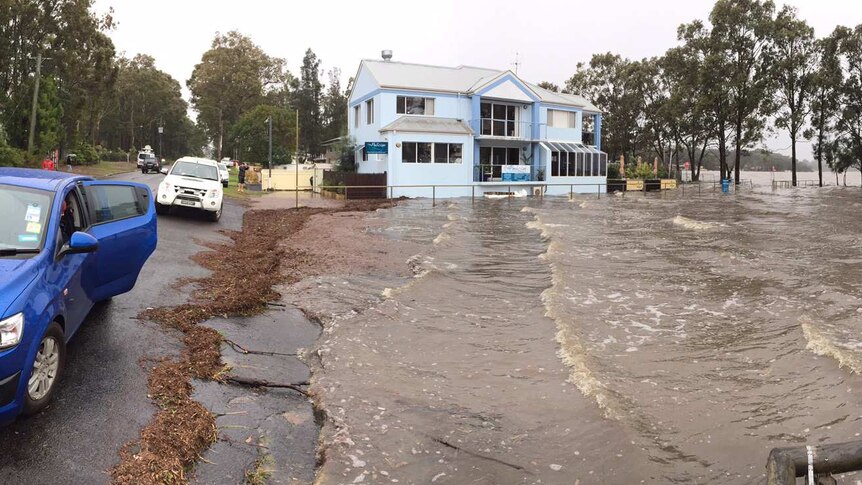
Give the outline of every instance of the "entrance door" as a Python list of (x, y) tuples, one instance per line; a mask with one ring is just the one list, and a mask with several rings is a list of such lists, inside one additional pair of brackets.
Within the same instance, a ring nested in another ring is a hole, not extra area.
[(482, 181), (488, 181), (501, 180), (502, 176), (502, 166), (507, 165), (520, 165), (520, 149), (515, 147), (480, 147), (480, 163), (484, 177)]

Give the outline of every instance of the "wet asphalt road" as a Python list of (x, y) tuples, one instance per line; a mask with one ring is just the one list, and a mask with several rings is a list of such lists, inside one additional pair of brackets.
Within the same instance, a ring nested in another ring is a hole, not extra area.
[[(94, 308), (68, 347), (66, 371), (51, 405), (38, 415), (21, 419), (0, 430), (0, 483), (50, 483), (55, 484), (106, 483), (109, 479), (109, 470), (118, 462), (118, 452), (125, 443), (135, 438), (157, 409), (147, 397), (147, 364), (166, 356), (176, 355), (181, 347), (178, 334), (167, 332), (154, 324), (137, 320), (135, 315), (147, 308), (183, 303), (188, 295), (173, 288), (172, 284), (181, 278), (205, 275), (206, 271), (188, 259), (203, 248), (194, 243), (193, 238), (210, 240), (223, 238), (217, 231), (224, 228), (240, 229), (244, 208), (226, 201), (221, 221), (215, 224), (194, 213), (179, 213), (158, 217), (159, 246), (144, 267), (134, 289)], [(112, 178), (147, 183), (154, 191), (164, 175), (129, 173)]]

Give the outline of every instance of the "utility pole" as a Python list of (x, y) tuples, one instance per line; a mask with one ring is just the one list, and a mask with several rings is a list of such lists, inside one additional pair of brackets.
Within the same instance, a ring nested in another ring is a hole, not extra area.
[(295, 140), (296, 160), (300, 159), (299, 158), (299, 135), (300, 131), (299, 120), (299, 111), (297, 108), (296, 113), (296, 131)]
[(272, 165), (272, 118), (271, 116), (267, 118), (268, 126), (269, 141), (268, 156), (268, 166), (269, 172), (270, 186), (272, 183), (272, 169), (271, 171)]
[(162, 124), (161, 120), (158, 128), (159, 140), (159, 158), (163, 159), (164, 157), (162, 142), (162, 137), (164, 129), (163, 122)]
[(40, 84), (42, 57), (41, 53), (37, 53), (36, 60), (35, 82), (30, 123), (30, 129), (28, 143), (28, 153), (34, 154), (35, 135), (39, 88)]

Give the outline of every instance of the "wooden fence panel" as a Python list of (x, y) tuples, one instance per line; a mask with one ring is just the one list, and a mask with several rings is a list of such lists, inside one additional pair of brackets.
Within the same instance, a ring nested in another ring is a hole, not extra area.
[[(387, 192), (386, 188), (387, 182), (387, 173), (366, 174), (343, 172), (325, 171), (323, 178), (323, 185), (328, 187), (341, 186), (346, 187), (346, 190), (339, 189), (338, 193), (345, 193), (347, 199), (364, 199), (387, 198)], [(380, 188), (351, 188), (358, 186), (375, 186)], [(332, 191), (335, 189), (329, 188), (328, 190)]]

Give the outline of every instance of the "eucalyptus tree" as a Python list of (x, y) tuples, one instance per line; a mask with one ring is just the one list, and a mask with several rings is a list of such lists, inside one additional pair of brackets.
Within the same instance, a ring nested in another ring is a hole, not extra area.
[(831, 35), (817, 41), (817, 67), (813, 77), (811, 99), (810, 103), (811, 111), (811, 127), (805, 131), (806, 138), (814, 141), (813, 148), (818, 164), (819, 185), (823, 187), (823, 166), (825, 160), (831, 168), (834, 163), (834, 152), (831, 145), (836, 117), (841, 105), (841, 87), (843, 83), (843, 72), (839, 57), (840, 40), (848, 35), (849, 31), (846, 27), (838, 27)]
[[(774, 77), (777, 87), (777, 103), (778, 109), (775, 120), (776, 127), (788, 130), (790, 136), (791, 146), (792, 185), (797, 186), (797, 141), (807, 122), (811, 107), (811, 101), (815, 92), (815, 83), (818, 67), (818, 48), (813, 29), (805, 21), (798, 18), (796, 8), (786, 6), (777, 14), (772, 35), (774, 42)], [(822, 187), (822, 169), (820, 175), (820, 183)]]
[(844, 69), (844, 79), (840, 88), (840, 112), (835, 125), (836, 137), (834, 145), (838, 164), (848, 168), (852, 167), (862, 171), (862, 25), (858, 25), (854, 29), (846, 31), (846, 35), (841, 38), (840, 47), (841, 64)]
[(670, 80), (660, 58), (650, 58), (634, 63), (633, 81), (642, 103), (640, 109), (642, 121), (642, 127), (641, 134), (644, 145), (648, 146), (664, 161), (667, 155), (671, 153), (673, 144), (675, 140), (674, 133), (675, 120), (670, 105)]
[(631, 61), (611, 53), (593, 55), (588, 65), (578, 63), (576, 71), (566, 83), (566, 91), (583, 95), (589, 99), (604, 113), (602, 127), (603, 147), (612, 159), (621, 155), (628, 159), (639, 151), (637, 141), (640, 135), (642, 116), (642, 105), (641, 92), (636, 75), (638, 69)]
[[(201, 62), (195, 66), (187, 85), (191, 93), (191, 102), (198, 115), (198, 120), (216, 147), (217, 157), (221, 158), (225, 147), (225, 136), (243, 113), (261, 104), (264, 100), (266, 92), (277, 87), (286, 78), (283, 74), (285, 61), (282, 59), (270, 57), (248, 37), (236, 31), (232, 31), (225, 34), (216, 34), (209, 50), (202, 55)], [(226, 140), (229, 145), (234, 140)]]
[(671, 122), (671, 131), (675, 140), (682, 148), (689, 162), (692, 180), (698, 182), (703, 161), (710, 143), (712, 120), (710, 114), (708, 101), (701, 94), (701, 86), (705, 84), (703, 58), (698, 50), (684, 45), (669, 50), (662, 59), (663, 71), (668, 80), (669, 97), (665, 106), (665, 114)]
[[(730, 178), (730, 171), (727, 154), (734, 127), (733, 93), (730, 84), (726, 79), (727, 73), (727, 57), (722, 45), (715, 41), (712, 33), (700, 19), (687, 24), (681, 25), (678, 30), (678, 39), (683, 42), (680, 54), (683, 69), (689, 69), (692, 75), (682, 94), (691, 97), (692, 102), (684, 104), (694, 110), (692, 114), (701, 118), (692, 119), (690, 126), (691, 136), (687, 148), (694, 164), (694, 157), (702, 139), (705, 145), (709, 139), (713, 141), (718, 152), (720, 174), (721, 178)], [(698, 158), (698, 163), (702, 163), (706, 152), (704, 147)], [(700, 133), (700, 122), (705, 132)]]

